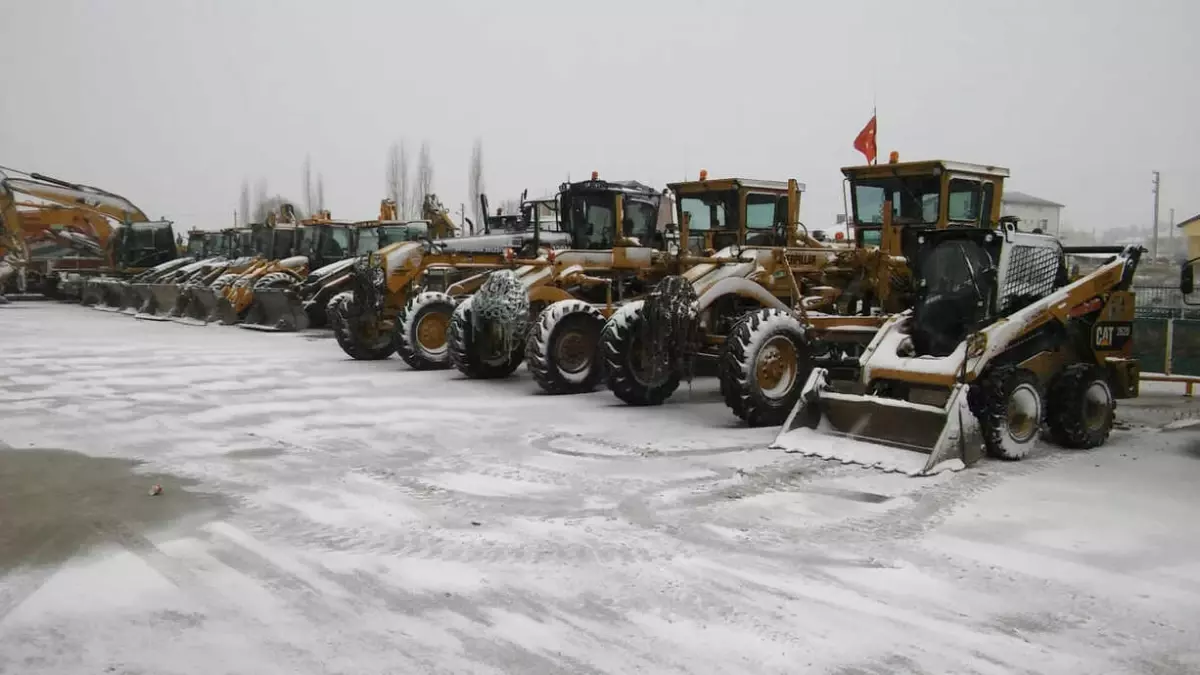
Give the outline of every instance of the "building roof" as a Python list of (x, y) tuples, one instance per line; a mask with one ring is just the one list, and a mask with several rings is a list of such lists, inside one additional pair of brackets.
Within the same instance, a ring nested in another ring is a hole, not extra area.
[(1200, 213), (1190, 218), (1184, 220), (1175, 226), (1181, 228), (1191, 224), (1200, 222)]
[(1014, 190), (1005, 190), (1002, 201), (1017, 204), (1025, 204), (1037, 206), (1044, 206), (1061, 208), (1065, 205)]

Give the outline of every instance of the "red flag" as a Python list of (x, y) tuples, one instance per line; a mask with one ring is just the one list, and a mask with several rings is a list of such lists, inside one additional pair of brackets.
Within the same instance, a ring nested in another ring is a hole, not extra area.
[(876, 116), (873, 114), (872, 118), (857, 136), (854, 141), (853, 147), (865, 156), (869, 165), (875, 163), (877, 154), (876, 139), (876, 131), (877, 127)]

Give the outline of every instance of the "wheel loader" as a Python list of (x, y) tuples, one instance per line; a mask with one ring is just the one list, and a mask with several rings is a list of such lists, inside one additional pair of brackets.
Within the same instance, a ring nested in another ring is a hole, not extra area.
[[(444, 367), (447, 362), (446, 329), (457, 298), (475, 291), (484, 283), (488, 272), (499, 269), (518, 269), (544, 260), (551, 250), (568, 246), (569, 235), (542, 219), (540, 202), (524, 202), (521, 207), (520, 222), (507, 232), (485, 227), (485, 233), (439, 240), (395, 242), (355, 259), (350, 268), (349, 288), (330, 298), (326, 311), (338, 344), (347, 355), (359, 360), (387, 359), (396, 349), (396, 332), (403, 329), (416, 338), (406, 342), (410, 349), (400, 354), (410, 366), (420, 369)], [(397, 316), (407, 308), (406, 320), (401, 324)]]
[(670, 258), (663, 253), (665, 238), (657, 229), (662, 192), (640, 183), (603, 181), (594, 172), (592, 180), (562, 184), (557, 200), (563, 228), (570, 236), (569, 246), (516, 269), (492, 272), (474, 295), (455, 305), (456, 286), (448, 294), (428, 293), (413, 299), (398, 318), (397, 351), (415, 367), (430, 367), (417, 347), (422, 341), (420, 320), (436, 316), (447, 329), (449, 363), (470, 378), (507, 377), (525, 360), (536, 382), (546, 392), (564, 394), (591, 391), (601, 376), (598, 343), (605, 319), (620, 305), (642, 295), (670, 270)]
[[(1115, 401), (1138, 396), (1139, 365), (1131, 355), (1135, 299), (1131, 286), (1143, 248), (1064, 247), (1053, 236), (1020, 232), (1008, 223), (998, 229), (985, 228), (903, 232), (903, 249), (912, 267), (916, 296), (913, 307), (888, 319), (850, 371), (813, 367), (773, 447), (913, 475), (924, 475), (971, 466), (984, 455), (1006, 460), (1022, 459), (1036, 446), (1043, 434), (1066, 448), (1089, 448), (1104, 444), (1113, 426)], [(1097, 269), (1071, 281), (1065, 256), (1070, 254), (1107, 254), (1112, 256)]]
[(189, 316), (189, 311), (198, 301), (194, 303), (195, 293), (193, 289), (206, 288), (221, 275), (242, 273), (258, 260), (258, 251), (269, 250), (271, 232), (261, 225), (242, 228), (230, 228), (217, 232), (202, 232), (189, 237), (187, 251), (194, 262), (151, 281), (133, 284), (134, 289), (143, 297), (142, 304), (134, 318), (159, 321), (173, 320), (185, 323), (196, 323)]
[(435, 195), (429, 194), (423, 204), (423, 221), (397, 221), (396, 203), (390, 199), (381, 200), (379, 219), (354, 223), (352, 231), (353, 246), (340, 259), (329, 256), (300, 283), (256, 290), (249, 318), (238, 326), (243, 328), (270, 331), (296, 331), (311, 327), (326, 327), (328, 319), (326, 309), (330, 299), (350, 286), (352, 265), (357, 257), (379, 250), (393, 243), (431, 239), (442, 240), (456, 236), (456, 228), (445, 208)]
[[(715, 366), (726, 405), (751, 426), (779, 425), (788, 415), (813, 363), (837, 368), (856, 359), (889, 315), (907, 308), (913, 300), (911, 278), (900, 245), (900, 233), (912, 230), (979, 227), (1000, 220), (1000, 197), (1006, 168), (945, 161), (900, 162), (895, 152), (888, 164), (842, 168), (854, 213), (852, 244), (818, 242), (798, 221), (800, 191), (785, 191), (782, 183), (749, 183), (731, 187), (704, 181), (674, 185), (683, 240), (688, 241), (683, 275), (668, 278), (642, 303), (635, 303), (610, 318), (604, 335), (608, 386), (624, 402), (635, 405), (661, 405), (698, 366)], [(784, 342), (760, 339), (788, 317), (797, 317), (806, 337), (803, 349), (789, 350)], [(703, 245), (710, 251), (709, 259), (692, 257)], [(723, 244), (725, 248), (714, 256), (710, 250)], [(691, 233), (699, 223), (700, 238)]]

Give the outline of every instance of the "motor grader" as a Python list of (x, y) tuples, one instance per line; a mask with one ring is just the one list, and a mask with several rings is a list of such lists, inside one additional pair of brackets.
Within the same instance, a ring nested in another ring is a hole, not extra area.
[(388, 199), (381, 200), (378, 220), (354, 222), (352, 232), (352, 247), (340, 258), (328, 257), (325, 265), (317, 267), (299, 284), (257, 289), (249, 316), (239, 327), (269, 331), (296, 331), (311, 327), (325, 327), (328, 320), (326, 309), (331, 298), (348, 288), (351, 282), (351, 267), (357, 257), (379, 250), (394, 243), (432, 239), (443, 240), (457, 236), (457, 227), (436, 195), (426, 195), (422, 208), (423, 221), (398, 221), (395, 201)]
[[(781, 182), (733, 181), (729, 184), (704, 180), (675, 184), (685, 272), (665, 279), (642, 303), (634, 303), (614, 315), (607, 324), (603, 339), (609, 389), (622, 400), (632, 405), (659, 405), (700, 365), (715, 365), (724, 400), (735, 414), (752, 426), (779, 425), (792, 408), (808, 370), (816, 361), (836, 368), (853, 361), (890, 314), (906, 309), (912, 298), (911, 279), (901, 251), (899, 236), (904, 230), (975, 226), (999, 219), (999, 195), (1007, 169), (943, 161), (899, 162), (895, 154), (889, 164), (842, 168), (854, 202), (855, 230), (852, 244), (817, 242), (798, 221), (801, 191)], [(793, 315), (803, 326), (807, 346), (799, 352), (773, 337), (777, 322)], [(897, 193), (897, 208), (884, 211), (878, 195)]]
[[(1115, 401), (1138, 395), (1139, 366), (1131, 351), (1136, 299), (1131, 287), (1143, 248), (1065, 247), (1054, 237), (1017, 231), (1010, 222), (997, 227), (902, 231), (903, 250), (912, 270), (916, 293), (912, 307), (888, 319), (850, 370), (813, 367), (773, 447), (913, 475), (926, 475), (971, 465), (985, 455), (1006, 460), (1022, 459), (1034, 448), (1046, 430), (1051, 440), (1066, 448), (1089, 448), (1104, 444), (1113, 426)], [(1099, 268), (1071, 280), (1066, 259), (1070, 254), (1109, 255)], [(797, 351), (804, 349), (803, 326), (791, 316), (791, 325), (777, 333)]]
[[(448, 289), (461, 296), (475, 291), (484, 283), (488, 272), (498, 269), (515, 269), (545, 259), (549, 252), (567, 245), (570, 237), (555, 224), (547, 229), (540, 202), (526, 202), (521, 205), (520, 223), (504, 233), (489, 228), (481, 235), (457, 236), (449, 239), (395, 242), (355, 259), (350, 268), (349, 288), (335, 295), (328, 303), (326, 313), (338, 344), (347, 355), (359, 360), (387, 359), (396, 349), (396, 332), (403, 329), (416, 337), (405, 344), (416, 347), (401, 353), (409, 365), (418, 369), (444, 367), (447, 362), (446, 329), (456, 298), (443, 292)], [(408, 307), (407, 318), (403, 324), (398, 321), (398, 315)]]
[[(562, 184), (557, 199), (562, 226), (570, 238), (569, 246), (513, 270), (493, 272), (475, 294), (456, 305), (451, 298), (461, 289), (453, 286), (447, 294), (426, 293), (410, 302), (398, 320), (397, 351), (411, 363), (421, 357), (415, 346), (421, 339), (418, 320), (436, 316), (448, 327), (448, 362), (470, 378), (507, 377), (525, 360), (536, 382), (547, 392), (563, 394), (590, 391), (600, 380), (599, 337), (606, 318), (622, 304), (640, 296), (671, 270), (671, 261), (663, 251), (665, 239), (657, 227), (662, 192), (640, 183), (603, 181), (594, 173), (591, 180)], [(415, 367), (432, 365), (427, 358)]]

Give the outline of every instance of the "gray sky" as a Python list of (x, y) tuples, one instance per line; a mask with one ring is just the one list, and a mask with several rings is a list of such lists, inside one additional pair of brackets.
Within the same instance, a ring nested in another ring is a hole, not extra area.
[(1200, 212), (1200, 66), (1189, 31), (1200, 22), (1200, 3), (1189, 0), (1012, 0), (1002, 3), (921, 0), (840, 2), (663, 0), (572, 2), (559, 0), (455, 1), (367, 1), (0, 0), (0, 36), (8, 61), (0, 73), (0, 164), (99, 185), (130, 198), (154, 216), (170, 217), (183, 227), (231, 225), (242, 179), (264, 177), (272, 190), (301, 201), (301, 166), (307, 152), (324, 177), (327, 205), (336, 217), (371, 218), (385, 193), (386, 148), (395, 140), (430, 141), (436, 168), (435, 189), (454, 210), (466, 197), (471, 141), (483, 138), (487, 189), (493, 202), (551, 190), (568, 175), (634, 179), (658, 185), (706, 170), (714, 177), (797, 178), (809, 186), (801, 218), (812, 227), (827, 226), (841, 209), (841, 166), (862, 161), (850, 145), (878, 100), (880, 157), (895, 148), (903, 159), (943, 158), (1008, 166), (1011, 188), (1065, 203), (1067, 224), (1079, 228), (1149, 223), (1152, 169), (1163, 173), (1162, 220), (1174, 206), (1179, 220)]

